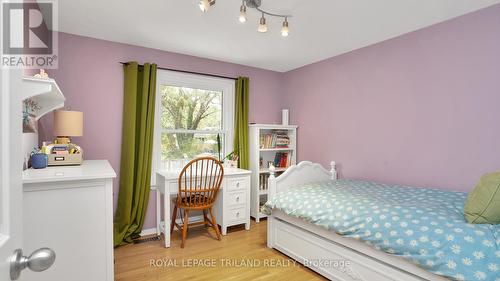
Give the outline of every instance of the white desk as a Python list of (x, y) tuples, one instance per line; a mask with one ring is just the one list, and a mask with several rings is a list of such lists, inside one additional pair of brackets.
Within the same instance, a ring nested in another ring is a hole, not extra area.
[[(245, 224), (245, 230), (250, 230), (250, 179), (251, 171), (241, 169), (229, 168), (224, 168), (224, 176), (219, 193), (213, 208), (214, 213), (218, 223), (221, 227), (221, 235), (227, 235), (227, 227), (240, 224)], [(157, 209), (157, 235), (164, 233), (165, 241), (165, 247), (170, 247), (171, 197), (178, 194), (178, 179), (180, 171), (158, 171), (156, 177), (157, 189), (156, 187), (157, 197), (156, 201)], [(160, 220), (163, 211), (164, 221)], [(161, 200), (163, 197), (163, 205)]]

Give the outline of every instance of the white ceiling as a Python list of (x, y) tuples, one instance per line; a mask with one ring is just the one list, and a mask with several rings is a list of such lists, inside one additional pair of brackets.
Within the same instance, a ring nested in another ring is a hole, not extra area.
[(249, 9), (248, 20), (244, 25), (237, 21), (241, 0), (218, 0), (215, 6), (207, 13), (202, 13), (198, 7), (198, 0), (95, 0), (73, 1), (59, 1), (59, 30), (64, 32), (180, 53), (246, 65), (283, 72), (360, 48), (498, 3), (500, 0), (263, 0), (263, 8), (278, 13), (291, 13), (294, 17), (290, 19), (290, 35), (287, 39), (280, 36), (281, 19), (268, 18), (269, 31), (265, 34), (256, 32), (259, 16), (256, 10)]

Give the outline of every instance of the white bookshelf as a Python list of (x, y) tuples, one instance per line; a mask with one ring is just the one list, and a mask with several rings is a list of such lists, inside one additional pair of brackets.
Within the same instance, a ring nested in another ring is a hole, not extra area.
[[(261, 219), (267, 216), (260, 212), (260, 206), (267, 201), (267, 189), (260, 176), (269, 176), (269, 171), (268, 162), (274, 162), (277, 153), (287, 154), (286, 167), (276, 167), (276, 171), (278, 175), (286, 170), (288, 166), (296, 164), (296, 148), (297, 126), (293, 125), (256, 124), (251, 124), (249, 127), (250, 164), (250, 170), (252, 171), (251, 182), (251, 216), (255, 218), (257, 224)], [(265, 142), (265, 146), (261, 146), (261, 135), (272, 135), (278, 132), (283, 132), (288, 136), (289, 144), (285, 147), (275, 147), (272, 142)]]

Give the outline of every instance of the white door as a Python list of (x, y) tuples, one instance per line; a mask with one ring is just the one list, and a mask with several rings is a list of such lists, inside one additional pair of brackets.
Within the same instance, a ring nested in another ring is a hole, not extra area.
[(22, 102), (20, 93), (16, 92), (16, 85), (20, 85), (21, 81), (14, 80), (13, 78), (20, 80), (21, 76), (12, 74), (19, 74), (21, 70), (10, 70), (0, 69), (0, 83), (1, 87), (0, 108), (0, 197), (0, 280), (21, 280), (21, 271), (26, 268), (36, 271), (42, 271), (54, 264), (55, 254), (51, 249), (42, 248), (30, 254), (26, 258), (26, 253), (22, 254), (22, 243), (23, 239), (22, 224), (23, 220), (22, 213), (22, 145)]

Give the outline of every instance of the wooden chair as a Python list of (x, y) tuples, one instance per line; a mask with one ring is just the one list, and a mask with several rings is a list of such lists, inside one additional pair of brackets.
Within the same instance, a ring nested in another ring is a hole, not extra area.
[[(172, 233), (175, 225), (182, 233), (182, 239), (181, 248), (184, 248), (188, 227), (189, 212), (192, 210), (202, 210), (204, 222), (193, 223), (189, 226), (199, 225), (212, 226), (215, 232), (218, 240), (221, 240), (221, 236), (212, 208), (215, 201), (223, 179), (224, 171), (222, 164), (214, 158), (210, 157), (201, 157), (191, 161), (184, 167), (179, 176), (178, 183), (178, 196), (174, 200), (174, 208), (170, 228), (170, 233)], [(177, 209), (181, 215), (182, 227), (175, 221), (177, 216)], [(207, 210), (210, 214), (211, 221), (208, 219)], [(184, 215), (181, 214), (183, 209)]]

